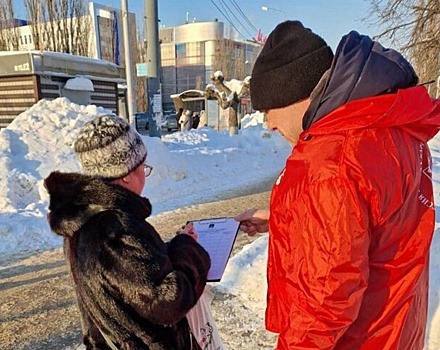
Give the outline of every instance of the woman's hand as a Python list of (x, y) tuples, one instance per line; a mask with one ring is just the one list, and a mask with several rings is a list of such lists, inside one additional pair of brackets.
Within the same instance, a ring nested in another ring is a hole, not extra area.
[(240, 229), (246, 233), (250, 236), (254, 236), (257, 232), (258, 233), (268, 232), (269, 210), (257, 209), (253, 208), (246, 211), (234, 217), (235, 220), (241, 222)]
[(192, 222), (190, 222), (186, 225), (182, 226), (182, 229), (176, 232), (176, 236), (178, 234), (184, 234), (188, 235), (194, 239), (196, 242), (198, 239), (198, 235), (194, 228), (194, 226)]

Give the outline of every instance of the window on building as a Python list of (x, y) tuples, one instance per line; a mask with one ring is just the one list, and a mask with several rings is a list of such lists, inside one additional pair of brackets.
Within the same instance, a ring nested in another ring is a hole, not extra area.
[(178, 58), (185, 57), (186, 55), (186, 45), (184, 44), (177, 44), (175, 49), (176, 53), (176, 57)]
[(161, 47), (161, 58), (162, 66), (175, 66), (175, 56), (176, 54), (174, 45), (170, 45), (162, 44)]
[(202, 42), (188, 42), (190, 43), (176, 45), (177, 66), (198, 65), (204, 65), (204, 46)]
[(27, 44), (27, 37), (25, 34), (24, 39), (24, 43)]

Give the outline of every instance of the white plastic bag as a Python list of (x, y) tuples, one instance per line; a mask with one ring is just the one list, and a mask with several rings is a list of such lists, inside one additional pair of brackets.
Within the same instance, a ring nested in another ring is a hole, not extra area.
[(188, 320), (190, 328), (202, 350), (223, 350), (224, 348), (211, 311), (211, 305), (214, 295), (208, 286), (206, 286), (202, 295), (194, 307), (188, 312), (186, 316)]

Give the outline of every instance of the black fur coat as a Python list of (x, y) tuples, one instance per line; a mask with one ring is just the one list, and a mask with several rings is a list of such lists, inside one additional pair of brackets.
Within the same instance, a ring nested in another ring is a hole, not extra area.
[(149, 201), (117, 185), (110, 184), (97, 178), (79, 174), (53, 172), (44, 182), (50, 196), (48, 222), (55, 233), (64, 237), (64, 249), (75, 287), (82, 319), (83, 339), (87, 349), (108, 349), (99, 329), (108, 336), (119, 349), (190, 349), (192, 343), (185, 315), (197, 301), (204, 289), (210, 264), (209, 256), (203, 248), (188, 235), (178, 235), (166, 244), (153, 227), (145, 220), (151, 213), (151, 205)]

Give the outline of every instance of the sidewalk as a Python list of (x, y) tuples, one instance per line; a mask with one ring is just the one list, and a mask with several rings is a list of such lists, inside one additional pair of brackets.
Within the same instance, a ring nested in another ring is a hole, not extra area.
[[(35, 255), (0, 267), (0, 350), (47, 350), (74, 349), (81, 341), (80, 323), (74, 294), (65, 265), (62, 249), (58, 248), (54, 250)], [(267, 207), (269, 198), (266, 184), (251, 189), (255, 194), (242, 195), (235, 198), (221, 200), (214, 202), (189, 206), (170, 212), (162, 213), (147, 220), (152, 223), (165, 239), (171, 237), (186, 221), (205, 217), (228, 216), (233, 216), (251, 207)], [(249, 322), (240, 315), (228, 315), (229, 318), (220, 320), (218, 326), (226, 345), (229, 339), (245, 336), (237, 331), (236, 322)], [(273, 339), (262, 329), (256, 329), (251, 337), (243, 338), (244, 345), (242, 349), (266, 349), (273, 348)], [(220, 315), (227, 310), (227, 305), (235, 300), (225, 300), (226, 296), (216, 295), (213, 303), (214, 313)], [(236, 254), (246, 244), (251, 242), (256, 238), (251, 238), (240, 232), (235, 243), (232, 255)], [(229, 317), (236, 317), (237, 321), (231, 322)]]

